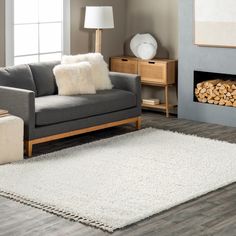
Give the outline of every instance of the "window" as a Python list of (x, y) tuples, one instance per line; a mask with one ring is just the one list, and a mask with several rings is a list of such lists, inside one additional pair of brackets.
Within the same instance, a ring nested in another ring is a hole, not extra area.
[(70, 54), (70, 14), (69, 16), (70, 8), (69, 0), (6, 0), (6, 65), (13, 65), (34, 62), (40, 62), (52, 60), (60, 60), (62, 55), (66, 53)]

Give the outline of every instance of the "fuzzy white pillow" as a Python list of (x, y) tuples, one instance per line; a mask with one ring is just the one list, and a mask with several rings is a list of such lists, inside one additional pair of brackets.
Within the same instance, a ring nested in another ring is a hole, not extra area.
[(53, 70), (58, 88), (58, 94), (61, 95), (67, 96), (71, 95), (86, 94), (95, 94), (96, 92), (95, 86), (92, 77), (91, 66), (89, 62), (80, 62), (82, 63), (59, 65), (55, 66)]
[(108, 66), (104, 60), (102, 55), (99, 53), (90, 53), (86, 54), (81, 54), (73, 56), (63, 56), (61, 64), (66, 64), (77, 63), (85, 61), (90, 63), (92, 67), (92, 78), (93, 78), (96, 90), (99, 90), (112, 89), (113, 86), (110, 79), (109, 74)]

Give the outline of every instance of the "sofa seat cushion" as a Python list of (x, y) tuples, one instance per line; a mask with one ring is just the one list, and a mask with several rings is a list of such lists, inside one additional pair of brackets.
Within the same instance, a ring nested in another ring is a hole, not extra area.
[(127, 109), (136, 106), (136, 96), (131, 92), (126, 91), (117, 89), (108, 90), (98, 91), (97, 94), (84, 95), (68, 96), (51, 95), (49, 96), (39, 97), (35, 99), (36, 121), (36, 126), (42, 126), (74, 120), (89, 117), (108, 113), (121, 110)]

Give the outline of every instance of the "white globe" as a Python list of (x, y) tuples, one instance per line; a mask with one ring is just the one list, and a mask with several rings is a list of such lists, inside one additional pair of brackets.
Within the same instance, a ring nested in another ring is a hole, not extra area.
[(149, 60), (154, 58), (156, 54), (158, 47), (157, 41), (155, 39), (152, 35), (148, 34), (136, 34), (132, 39), (130, 43), (130, 48), (134, 55), (139, 58)]
[(156, 54), (156, 50), (154, 46), (152, 44), (142, 43), (143, 44), (139, 45), (138, 50), (138, 54), (140, 58), (145, 60), (149, 60), (154, 58)]

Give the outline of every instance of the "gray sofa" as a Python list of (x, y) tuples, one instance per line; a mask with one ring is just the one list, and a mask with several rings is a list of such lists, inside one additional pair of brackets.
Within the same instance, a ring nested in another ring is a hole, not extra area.
[(39, 63), (9, 67), (0, 69), (0, 108), (8, 110), (12, 114), (21, 117), (24, 121), (25, 125), (24, 130), (24, 137), (27, 157), (32, 155), (32, 148), (34, 144), (40, 143), (67, 137), (114, 126), (130, 123), (136, 123), (136, 128), (140, 128), (141, 122), (140, 118), (141, 114), (141, 91), (140, 78), (136, 75), (116, 73), (111, 72), (110, 77), (114, 88), (110, 90), (99, 91), (94, 95), (62, 96), (58, 96), (57, 89), (52, 69), (60, 62), (50, 62), (48, 63)]

